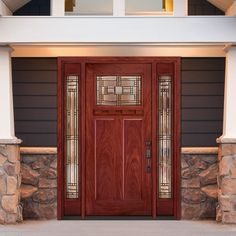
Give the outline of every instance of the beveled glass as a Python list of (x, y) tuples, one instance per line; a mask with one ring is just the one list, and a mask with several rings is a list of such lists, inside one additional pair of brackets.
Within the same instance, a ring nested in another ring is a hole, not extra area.
[(79, 196), (79, 138), (79, 104), (79, 76), (68, 76), (66, 82), (66, 198), (78, 198)]
[(159, 106), (159, 110), (158, 114), (159, 118), (158, 122), (159, 126), (158, 135), (159, 138), (158, 143), (159, 150), (158, 154), (159, 162), (159, 171), (158, 169), (159, 177), (159, 198), (172, 198), (172, 80), (171, 76), (159, 76), (159, 96), (158, 100)]
[(96, 104), (98, 105), (109, 106), (136, 106), (141, 105), (141, 76), (97, 76), (97, 100)]

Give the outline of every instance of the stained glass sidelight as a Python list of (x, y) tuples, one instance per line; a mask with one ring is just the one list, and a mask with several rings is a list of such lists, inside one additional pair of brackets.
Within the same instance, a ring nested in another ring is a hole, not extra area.
[(66, 198), (79, 198), (79, 143), (78, 145), (79, 137), (79, 104), (78, 106), (79, 100), (79, 80), (78, 76), (68, 76), (66, 82)]
[(134, 106), (141, 105), (141, 76), (97, 76), (97, 105), (112, 106)]
[(159, 101), (158, 99), (159, 105), (159, 141), (158, 139), (159, 145), (159, 198), (172, 198), (172, 80), (170, 76), (160, 76), (159, 81)]

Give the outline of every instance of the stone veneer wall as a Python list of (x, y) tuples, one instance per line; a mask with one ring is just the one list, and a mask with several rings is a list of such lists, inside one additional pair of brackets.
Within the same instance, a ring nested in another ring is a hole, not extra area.
[(21, 183), (20, 170), (20, 157), (19, 144), (0, 144), (0, 224), (13, 224), (22, 221), (22, 209), (20, 203), (20, 187)]
[[(218, 183), (219, 189), (218, 193), (219, 205), (217, 211), (217, 221), (224, 223), (236, 223), (236, 143), (220, 143), (219, 146), (219, 155), (218, 153), (219, 161), (219, 168)], [(235, 139), (234, 142), (236, 141)]]
[[(57, 217), (57, 154), (21, 154), (21, 170), (22, 178), (21, 193), (23, 209), (23, 215), (24, 219), (53, 219)], [(218, 169), (217, 154), (182, 154), (182, 219), (206, 219), (211, 218), (215, 219), (216, 215), (217, 199), (218, 194), (217, 179)]]
[(204, 219), (213, 218), (215, 219), (216, 215), (216, 211), (218, 192), (217, 181), (218, 167), (217, 158), (217, 154), (182, 154), (182, 215), (182, 219)]
[(22, 177), (21, 194), (21, 200), (23, 207), (23, 219), (55, 219), (57, 216), (57, 154), (21, 154), (21, 173)]

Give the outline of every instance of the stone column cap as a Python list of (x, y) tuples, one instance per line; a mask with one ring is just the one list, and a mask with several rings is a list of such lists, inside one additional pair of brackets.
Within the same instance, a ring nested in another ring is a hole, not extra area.
[(17, 138), (12, 138), (14, 139), (0, 139), (0, 144), (21, 144), (22, 142), (22, 140)]
[(229, 138), (222, 136), (218, 138), (217, 137), (216, 142), (219, 144), (236, 144), (236, 138)]

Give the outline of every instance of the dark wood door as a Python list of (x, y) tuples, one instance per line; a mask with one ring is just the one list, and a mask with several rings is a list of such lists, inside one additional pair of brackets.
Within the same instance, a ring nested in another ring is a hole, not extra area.
[(120, 215), (152, 215), (152, 171), (149, 149), (151, 150), (151, 73), (151, 64), (134, 63), (134, 64), (114, 62), (112, 63), (92, 63), (86, 65), (86, 169), (85, 180), (86, 192), (85, 196), (86, 206), (86, 215), (101, 215), (105, 216)]

